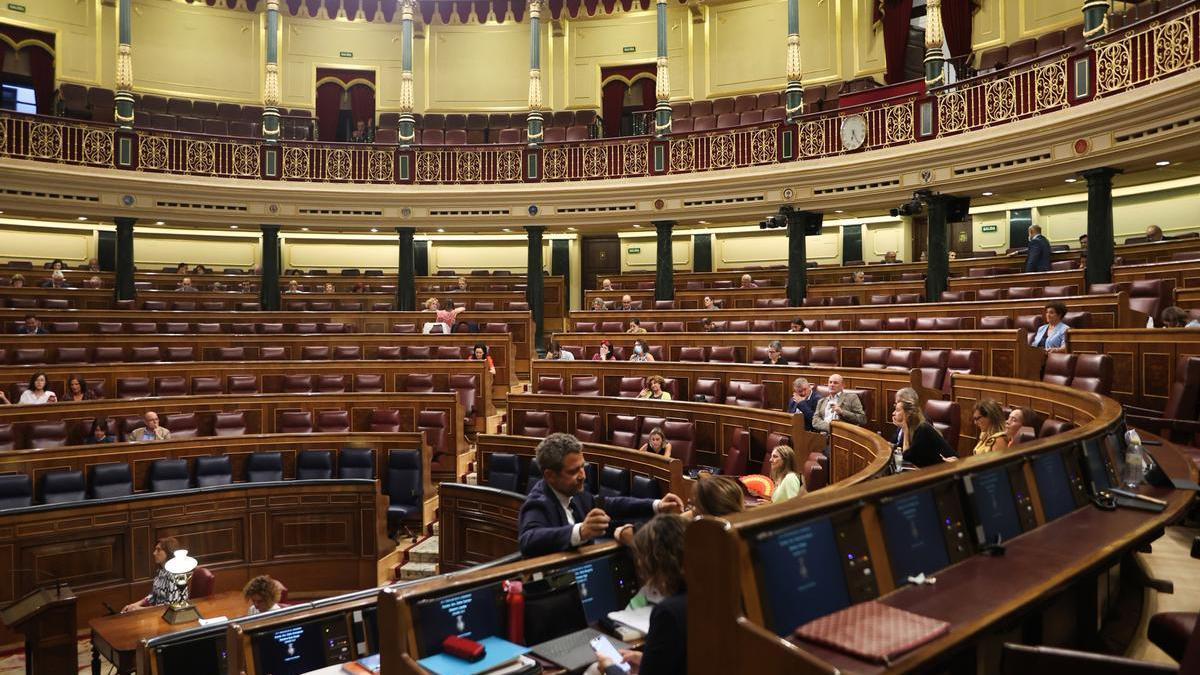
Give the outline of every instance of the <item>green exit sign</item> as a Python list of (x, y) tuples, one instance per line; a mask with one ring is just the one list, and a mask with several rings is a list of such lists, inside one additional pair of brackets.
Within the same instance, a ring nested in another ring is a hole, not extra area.
[(353, 58), (353, 52), (349, 51), (341, 51), (340, 53), (339, 51), (339, 56), (343, 58)]
[(998, 231), (998, 225), (985, 225), (981, 227), (983, 233), (993, 233)]
[(628, 249), (628, 253), (631, 254), (638, 254), (642, 251), (640, 247), (631, 247), (629, 248)]
[(8, 3), (7, 8), (12, 11), (20, 13), (26, 13), (26, 6), (14, 3)]
[(634, 46), (624, 46), (623, 49), (623, 53), (631, 53), (636, 52), (636, 47)]

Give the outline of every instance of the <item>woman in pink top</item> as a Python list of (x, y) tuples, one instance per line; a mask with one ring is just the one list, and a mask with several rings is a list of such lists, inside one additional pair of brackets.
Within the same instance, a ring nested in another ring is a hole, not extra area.
[(442, 310), (438, 298), (430, 298), (426, 303), (427, 309), (436, 313), (436, 317), (435, 322), (445, 324), (445, 333), (450, 333), (458, 315), (466, 310), (465, 306), (463, 307), (453, 307), (447, 310)]

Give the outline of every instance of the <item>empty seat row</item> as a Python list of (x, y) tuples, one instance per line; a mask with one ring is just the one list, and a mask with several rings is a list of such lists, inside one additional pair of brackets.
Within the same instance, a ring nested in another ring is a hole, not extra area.
[[(657, 481), (649, 476), (631, 472), (628, 468), (612, 466), (599, 467), (594, 463), (585, 463), (585, 487), (591, 494), (609, 496), (628, 496), (653, 499), (661, 497), (662, 492)], [(541, 473), (535, 459), (522, 457), (508, 453), (494, 453), (489, 456), (485, 480), (487, 486), (512, 492), (528, 493), (541, 478)]]
[[(0, 363), (10, 363), (15, 365), (48, 364), (152, 362), (189, 362), (198, 360), (196, 346), (178, 346), (133, 346), (59, 347), (55, 348), (35, 347), (0, 348)], [(356, 345), (302, 345), (297, 353), (284, 346), (264, 346), (256, 348), (233, 346), (210, 348), (207, 360), (231, 361), (260, 360), (264, 361), (313, 360), (360, 360), (364, 358), (363, 347)], [(418, 345), (398, 346), (382, 345), (377, 348), (372, 359), (385, 360), (454, 360), (468, 358), (472, 349), (464, 345)]]
[[(133, 475), (129, 464), (122, 461), (89, 465), (86, 482), (82, 471), (60, 470), (43, 473), (36, 503), (47, 504), (67, 503), (89, 499), (107, 499), (131, 496), (135, 493)], [(162, 459), (151, 461), (146, 479), (146, 491), (151, 493), (228, 485), (234, 483), (232, 463), (228, 455), (194, 457), (189, 468), (188, 459)], [(335, 452), (330, 450), (303, 450), (297, 453), (295, 480), (343, 479), (373, 479), (375, 475), (374, 449), (368, 448), (342, 448), (336, 453), (337, 463), (336, 472), (334, 465)], [(246, 456), (243, 480), (247, 483), (284, 481), (282, 452), (254, 452)], [(28, 507), (36, 502), (31, 478), (25, 474), (0, 475), (0, 510)]]
[[(96, 322), (93, 328), (85, 328), (77, 321), (47, 321), (44, 325), (49, 332), (59, 334), (89, 333), (112, 334), (214, 334), (227, 333), (250, 334), (283, 334), (346, 333), (355, 332), (354, 324), (339, 322), (297, 322), (293, 323), (273, 322), (256, 323), (240, 322), (231, 323), (171, 321), (160, 322), (146, 321), (133, 321), (129, 322), (105, 321)], [(9, 322), (9, 332), (15, 333), (24, 322)]]
[(1113, 376), (1113, 365), (1112, 356), (1105, 354), (1085, 354), (1049, 353), (1044, 365), (1042, 381), (1069, 387), (1106, 396), (1111, 396)]

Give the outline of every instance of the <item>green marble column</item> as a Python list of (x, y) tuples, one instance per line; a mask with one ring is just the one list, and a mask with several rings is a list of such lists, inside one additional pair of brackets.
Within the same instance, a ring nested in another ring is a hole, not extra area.
[(116, 257), (115, 296), (117, 300), (134, 300), (136, 293), (135, 281), (134, 248), (134, 226), (137, 218), (113, 218), (116, 226)]
[(673, 242), (672, 237), (675, 221), (655, 221), (654, 225), (657, 233), (655, 300), (674, 300), (673, 262)]
[(788, 244), (788, 265), (787, 294), (790, 306), (801, 307), (806, 296), (807, 274), (806, 235), (810, 231), (819, 231), (823, 220), (823, 213), (802, 211), (790, 215), (787, 226)]
[(416, 311), (415, 264), (415, 248), (414, 241), (415, 227), (399, 227), (395, 229), (399, 235), (398, 281), (396, 289), (396, 306), (398, 311)]
[[(1088, 238), (1085, 277), (1088, 286), (1100, 283), (1112, 283), (1112, 266), (1114, 258), (1114, 230), (1112, 189), (1113, 177), (1122, 172), (1116, 168), (1102, 167), (1085, 171), (1080, 174), (1087, 180), (1088, 188), (1087, 221), (1087, 234)], [(1153, 317), (1157, 324), (1159, 317)]]
[(544, 120), (542, 112), (543, 104), (541, 85), (540, 54), (540, 14), (541, 0), (527, 0), (527, 9), (530, 25), (530, 65), (528, 99), (529, 111), (527, 117), (527, 136), (529, 145), (537, 145), (542, 144)]
[(278, 0), (267, 0), (266, 11), (266, 49), (265, 78), (263, 104), (262, 131), (263, 138), (268, 142), (277, 142), (280, 138), (280, 120), (278, 107), (280, 102), (280, 95), (278, 69), (278, 40), (280, 15)]
[(543, 251), (543, 236), (546, 226), (525, 226), (528, 236), (527, 283), (526, 298), (535, 323), (535, 348), (542, 350), (544, 331), (544, 296)]
[(788, 0), (788, 28), (786, 66), (787, 85), (785, 91), (785, 107), (787, 119), (791, 120), (804, 114), (804, 94), (802, 82), (802, 69), (800, 47), (799, 22), (799, 0)]
[(670, 87), (668, 63), (667, 30), (667, 0), (657, 0), (656, 4), (657, 12), (657, 49), (655, 127), (655, 138), (661, 138), (671, 133), (672, 123), (670, 103)]
[(1111, 6), (1111, 0), (1084, 0), (1082, 9), (1083, 15), (1084, 37), (1090, 40), (1098, 37), (1108, 32), (1108, 16)]
[(415, 143), (414, 90), (412, 66), (413, 54), (413, 0), (402, 0), (401, 5), (402, 26), (401, 37), (402, 67), (400, 93), (399, 144), (405, 147)]
[(927, 0), (926, 11), (925, 45), (926, 49), (924, 64), (926, 86), (931, 89), (945, 84), (945, 61), (943, 52), (944, 34), (941, 16), (941, 0)]
[(122, 129), (129, 130), (133, 128), (135, 111), (134, 113), (132, 62), (132, 0), (119, 0), (118, 9), (118, 52), (117, 57), (114, 101), (115, 105), (115, 120)]
[(941, 294), (948, 289), (949, 267), (949, 233), (948, 214), (950, 197), (946, 195), (931, 195), (927, 199), (928, 242), (927, 251), (926, 302), (940, 302)]
[(260, 225), (261, 233), (261, 259), (260, 306), (263, 311), (278, 311), (280, 307), (280, 262), (279, 225), (269, 224)]

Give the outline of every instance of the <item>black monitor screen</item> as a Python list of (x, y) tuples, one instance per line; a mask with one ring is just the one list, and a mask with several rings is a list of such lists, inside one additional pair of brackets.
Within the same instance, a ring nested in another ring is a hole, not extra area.
[(194, 640), (165, 645), (156, 649), (159, 668), (159, 672), (182, 675), (224, 675), (227, 671), (227, 657), (225, 635), (221, 634), (204, 636)]
[(327, 666), (325, 645), (327, 638), (329, 618), (322, 618), (308, 622), (281, 626), (255, 634), (253, 640), (257, 656), (258, 672), (264, 675), (298, 675)]
[(354, 640), (357, 645), (357, 652), (360, 656), (378, 653), (379, 649), (378, 628), (378, 614), (376, 605), (371, 605), (353, 613), (353, 620)]
[(795, 526), (758, 535), (753, 547), (767, 627), (780, 636), (787, 635), (801, 625), (849, 606), (850, 600), (844, 571), (833, 525), (828, 517)]
[(881, 515), (887, 548), (896, 582), (901, 585), (908, 577), (923, 573), (928, 574), (948, 566), (950, 562), (943, 531), (944, 524), (935, 504), (932, 489), (924, 489), (892, 499), (881, 506)]
[(998, 535), (1001, 540), (1007, 540), (1017, 536), (1022, 532), (1006, 467), (996, 467), (967, 477), (972, 487), (970, 497), (976, 519), (977, 534), (981, 539), (980, 543), (995, 543)]
[(613, 555), (598, 558), (561, 570), (558, 574), (571, 574), (579, 587), (581, 599), (588, 623), (595, 624), (611, 612), (621, 609), (618, 605), (613, 567)]
[(1107, 459), (1101, 446), (1097, 439), (1088, 439), (1083, 442), (1085, 453), (1085, 462), (1087, 466), (1088, 476), (1093, 488), (1093, 492), (1113, 488), (1109, 473)]
[(446, 637), (453, 635), (477, 641), (500, 634), (502, 624), (501, 585), (493, 584), (455, 595), (419, 601), (414, 608), (414, 622), (417, 628), (422, 658), (442, 651), (441, 646)]
[(1054, 520), (1071, 512), (1077, 507), (1063, 455), (1060, 451), (1042, 454), (1034, 458), (1032, 463), (1041, 504), (1047, 521)]

